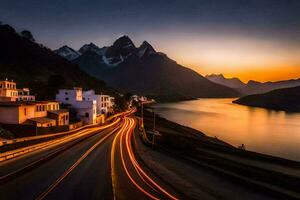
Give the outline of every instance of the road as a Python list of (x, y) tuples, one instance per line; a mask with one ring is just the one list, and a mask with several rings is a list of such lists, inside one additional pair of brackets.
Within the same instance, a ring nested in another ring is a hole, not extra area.
[[(94, 131), (93, 134), (83, 136), (75, 140), (66, 142), (55, 146), (46, 148), (0, 163), (0, 177), (4, 177), (12, 172), (16, 172), (20, 169), (26, 169), (0, 182), (0, 199), (6, 199), (10, 200), (17, 199), (177, 199), (174, 195), (170, 193), (171, 189), (166, 186), (158, 179), (140, 164), (135, 154), (132, 142), (134, 142), (133, 131), (136, 124), (135, 120), (130, 117), (120, 116), (120, 122), (103, 130)], [(26, 167), (31, 165), (37, 161), (40, 161), (28, 169)]]

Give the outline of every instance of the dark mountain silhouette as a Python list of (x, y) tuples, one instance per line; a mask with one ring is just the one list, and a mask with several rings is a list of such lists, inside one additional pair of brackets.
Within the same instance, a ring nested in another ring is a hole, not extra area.
[(224, 85), (228, 87), (237, 89), (245, 87), (245, 83), (244, 83), (240, 80), (237, 78), (226, 78), (222, 75), (224, 74), (213, 74), (209, 75), (204, 76), (211, 81), (219, 84)]
[(217, 75), (213, 74), (211, 75), (207, 75), (206, 78), (216, 83), (230, 87), (235, 89), (244, 94), (251, 95), (249, 94), (254, 94), (265, 93), (276, 89), (292, 87), (300, 86), (300, 78), (298, 79), (285, 80), (281, 81), (270, 82), (260, 82), (251, 80), (246, 83), (246, 84), (242, 82), (237, 78), (226, 78), (221, 74)]
[(259, 82), (250, 80), (243, 89), (242, 87), (240, 91), (245, 94), (255, 94), (264, 93), (277, 89), (293, 87), (300, 86), (300, 77), (299, 79), (295, 79), (279, 81), (271, 82)]
[(84, 45), (79, 51), (83, 54), (72, 61), (80, 65), (81, 69), (95, 77), (104, 80), (110, 85), (123, 91), (147, 95), (161, 101), (169, 101), (191, 99), (201, 97), (235, 97), (240, 95), (240, 93), (230, 88), (212, 82), (190, 69), (180, 65), (169, 58), (164, 54), (156, 51), (149, 43), (145, 41), (137, 48), (128, 36), (123, 36), (114, 42), (112, 46), (100, 48), (92, 43)]
[(60, 87), (66, 87), (81, 86), (84, 88), (92, 88), (100, 90), (106, 89), (104, 82), (92, 77), (80, 69), (78, 65), (74, 64), (58, 55), (49, 49), (38, 44), (27, 38), (20, 36), (10, 25), (0, 25), (0, 78), (2, 79), (7, 78), (12, 79), (17, 82), (18, 87), (28, 87), (32, 89), (32, 93), (37, 94), (37, 99), (54, 99), (56, 91)]
[(274, 90), (266, 93), (260, 94), (250, 95), (246, 96), (232, 102), (235, 103), (250, 106), (267, 108), (268, 109), (281, 110), (293, 112), (300, 112), (300, 86), (296, 87), (288, 88)]

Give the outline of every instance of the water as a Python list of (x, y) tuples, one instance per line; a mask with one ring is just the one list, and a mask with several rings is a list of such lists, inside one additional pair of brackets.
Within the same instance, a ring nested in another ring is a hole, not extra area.
[(287, 113), (283, 111), (276, 111), (239, 105), (231, 103), (234, 99), (227, 99), (203, 99), (173, 103), (157, 104), (153, 106), (158, 114), (170, 120), (199, 130), (210, 136), (215, 136), (224, 141), (236, 146), (243, 144), (245, 144), (247, 150), (250, 150), (300, 161), (300, 113)]

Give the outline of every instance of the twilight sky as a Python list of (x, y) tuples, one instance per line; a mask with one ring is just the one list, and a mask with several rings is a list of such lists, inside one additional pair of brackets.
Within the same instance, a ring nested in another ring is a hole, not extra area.
[(228, 77), (236, 76), (245, 81), (252, 79), (261, 81), (300, 78), (300, 0), (150, 0), (105, 0), (28, 0), (24, 1), (14, 0), (0, 0), (0, 21), (10, 24), (19, 30), (26, 29), (31, 30), (37, 41), (53, 49), (57, 48), (65, 44), (77, 49), (86, 43), (92, 42), (100, 46), (109, 45), (120, 36), (126, 34), (138, 45), (144, 40), (148, 41), (159, 51), (167, 53), (169, 57), (186, 66), (190, 67), (203, 75), (211, 73), (222, 73)]

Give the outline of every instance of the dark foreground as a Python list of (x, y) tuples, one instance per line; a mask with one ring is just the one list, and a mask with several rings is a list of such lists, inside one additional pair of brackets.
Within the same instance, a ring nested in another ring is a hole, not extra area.
[[(220, 199), (299, 199), (300, 195), (299, 189), (300, 179), (300, 164), (296, 162), (238, 149), (216, 138), (209, 137), (198, 131), (174, 123), (158, 117), (156, 125), (162, 136), (156, 138), (153, 146), (145, 143), (140, 130), (136, 126), (138, 121), (133, 117), (127, 117), (123, 116), (119, 122), (110, 127), (103, 130), (92, 129), (82, 131), (90, 133), (83, 137), (57, 146), (52, 146), (0, 163), (0, 199), (116, 199), (199, 199), (203, 200)], [(152, 128), (153, 113), (145, 112), (145, 126), (147, 131)], [(150, 141), (152, 136), (148, 135)], [(38, 164), (33, 164), (38, 160)]]

